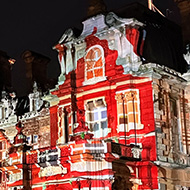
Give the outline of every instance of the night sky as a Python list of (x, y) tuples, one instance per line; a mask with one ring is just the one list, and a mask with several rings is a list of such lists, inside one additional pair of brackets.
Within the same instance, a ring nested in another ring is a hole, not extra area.
[[(11, 57), (16, 59), (16, 61), (12, 71), (12, 82), (18, 96), (22, 96), (26, 94), (27, 84), (25, 80), (25, 68), (24, 64), (20, 58), (21, 53), (26, 50), (31, 50), (47, 56), (51, 59), (51, 61), (48, 66), (48, 78), (57, 78), (60, 72), (59, 64), (57, 60), (57, 52), (51, 48), (56, 44), (66, 29), (74, 27), (82, 29), (82, 22), (86, 17), (88, 4), (88, 0), (27, 0), (7, 0), (1, 2), (0, 15), (0, 50), (5, 51)], [(171, 19), (178, 23), (180, 22), (178, 10), (172, 0), (155, 0), (154, 3), (165, 15), (168, 8), (171, 11), (169, 17)], [(108, 11), (120, 8), (130, 3), (135, 2), (138, 0), (104, 0)], [(147, 0), (139, 0), (142, 4), (147, 5)]]

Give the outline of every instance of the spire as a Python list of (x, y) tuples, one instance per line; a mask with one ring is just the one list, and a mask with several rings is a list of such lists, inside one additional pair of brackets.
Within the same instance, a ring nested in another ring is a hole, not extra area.
[(157, 12), (164, 17), (166, 16), (153, 4), (153, 0), (148, 0), (148, 8), (153, 11), (156, 12)]
[(184, 55), (184, 59), (187, 61), (188, 65), (188, 69), (189, 69), (188, 71), (190, 72), (190, 48), (190, 44), (187, 44), (186, 47), (186, 51), (188, 52)]
[(87, 16), (90, 17), (94, 16), (98, 14), (105, 13), (106, 11), (106, 6), (103, 0), (89, 0), (89, 5), (88, 9)]
[(153, 5), (152, 7), (153, 3), (152, 0), (148, 0), (148, 8), (151, 10), (153, 10)]

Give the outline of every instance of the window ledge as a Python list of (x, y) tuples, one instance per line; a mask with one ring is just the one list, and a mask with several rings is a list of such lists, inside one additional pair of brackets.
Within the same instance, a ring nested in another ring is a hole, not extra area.
[(108, 78), (105, 76), (103, 77), (95, 77), (90, 79), (83, 82), (83, 85), (89, 85), (97, 83), (103, 81), (104, 81)]
[[(126, 124), (126, 132), (129, 132), (131, 130), (135, 130), (135, 127), (134, 123), (130, 123)], [(117, 132), (124, 132), (125, 130), (124, 124), (120, 124), (119, 126), (118, 124), (118, 129), (119, 131)], [(136, 123), (136, 130), (139, 130), (144, 128), (144, 125), (139, 123)]]

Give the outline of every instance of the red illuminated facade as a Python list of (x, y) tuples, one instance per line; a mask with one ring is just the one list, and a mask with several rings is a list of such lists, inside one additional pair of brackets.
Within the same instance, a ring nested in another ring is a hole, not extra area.
[(42, 97), (43, 101), (48, 102), (49, 106), (37, 113), (37, 106), (41, 100), (40, 95), (35, 91), (30, 94), (30, 112), (19, 118), (20, 124), (15, 131), (16, 120), (10, 123), (3, 117), (1, 125), (5, 130), (2, 134), (2, 139), (12, 139), (12, 143), (7, 140), (7, 156), (1, 163), (1, 175), (7, 178), (2, 178), (1, 189), (5, 189), (60, 190), (125, 190), (130, 189), (134, 190), (147, 189), (188, 189), (190, 185), (188, 180), (190, 176), (190, 161), (189, 156), (190, 150), (189, 95), (188, 73), (182, 75), (176, 71), (165, 66), (149, 62), (144, 63), (143, 53), (146, 37), (143, 23), (137, 20), (118, 17), (113, 12), (105, 16), (100, 14), (90, 18), (83, 22), (83, 31), (79, 37), (75, 37), (71, 29), (65, 31), (60, 41), (54, 48), (57, 49), (61, 72), (57, 87), (51, 90), (50, 94)]

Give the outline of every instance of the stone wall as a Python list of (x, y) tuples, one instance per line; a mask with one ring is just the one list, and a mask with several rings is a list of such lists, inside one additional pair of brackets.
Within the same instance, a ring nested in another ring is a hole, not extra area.
[(157, 69), (157, 76), (153, 80), (154, 102), (154, 108), (155, 120), (157, 139), (157, 162), (155, 162), (158, 167), (159, 173), (159, 180), (160, 184), (165, 186), (165, 189), (176, 189), (176, 185), (180, 186), (189, 187), (188, 180), (188, 176), (190, 171), (187, 169), (185, 170), (181, 168), (186, 168), (190, 166), (190, 160), (188, 156), (189, 152), (189, 148), (187, 143), (189, 132), (189, 116), (188, 112), (189, 110), (188, 101), (189, 101), (185, 95), (185, 90), (184, 92), (186, 82), (179, 76), (171, 74), (162, 70), (158, 71)]

